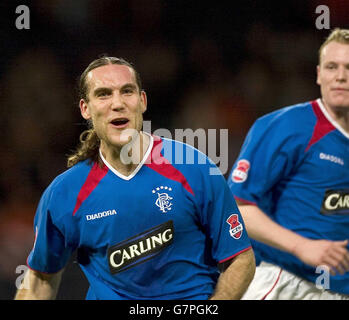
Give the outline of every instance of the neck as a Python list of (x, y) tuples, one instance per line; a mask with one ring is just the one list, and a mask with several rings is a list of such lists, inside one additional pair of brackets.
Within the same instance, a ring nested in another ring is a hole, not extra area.
[(129, 143), (123, 146), (110, 146), (102, 142), (100, 149), (103, 156), (108, 163), (116, 170), (120, 173), (126, 176), (130, 175), (136, 168), (143, 159), (148, 148), (150, 143), (150, 137), (142, 132), (141, 132), (129, 142)]
[(322, 99), (323, 104), (326, 110), (334, 121), (338, 123), (341, 128), (346, 132), (349, 133), (349, 106), (347, 107), (339, 106), (341, 107), (331, 107)]

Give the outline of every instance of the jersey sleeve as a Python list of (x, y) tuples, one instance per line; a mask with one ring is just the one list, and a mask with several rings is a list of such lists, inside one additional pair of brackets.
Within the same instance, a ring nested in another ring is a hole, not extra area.
[(292, 173), (298, 162), (300, 161), (299, 157), (302, 147), (304, 155), (304, 144), (300, 135), (294, 128), (294, 123), (295, 119), (282, 113), (275, 112), (257, 120), (251, 128), (246, 137), (238, 157), (234, 165), (228, 178), (228, 184), (234, 196), (238, 199), (258, 206), (269, 213), (273, 202), (273, 195), (272, 191), (274, 187), (284, 177)]
[(65, 230), (55, 222), (55, 216), (60, 207), (55, 206), (55, 195), (51, 185), (43, 194), (38, 205), (34, 220), (34, 226), (35, 236), (34, 245), (28, 257), (27, 262), (28, 267), (36, 271), (47, 273), (54, 273), (59, 271), (64, 268), (72, 253), (72, 247), (68, 245), (69, 242), (62, 230)]
[(201, 220), (211, 244), (211, 253), (214, 260), (219, 263), (225, 262), (251, 247), (250, 241), (241, 215), (227, 184), (223, 176), (215, 174), (206, 176), (207, 181), (205, 182), (203, 192), (203, 204), (201, 212)]

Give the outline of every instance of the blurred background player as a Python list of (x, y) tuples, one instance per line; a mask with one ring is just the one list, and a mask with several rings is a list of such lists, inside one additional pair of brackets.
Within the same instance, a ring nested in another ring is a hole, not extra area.
[(348, 249), (349, 227), (349, 30), (335, 29), (321, 46), (319, 52), (319, 63), (317, 67), (317, 83), (321, 89), (321, 98), (313, 101), (287, 107), (268, 114), (258, 119), (248, 133), (228, 181), (231, 190), (237, 200), (259, 262), (254, 279), (243, 299), (349, 299), (349, 256)]
[[(55, 299), (63, 270), (73, 252), (77, 250), (78, 261), (90, 284), (86, 299), (240, 299), (253, 277), (255, 265), (253, 252), (239, 212), (223, 175), (210, 175), (208, 170), (215, 165), (202, 154), (187, 145), (168, 139), (164, 139), (142, 132), (143, 115), (147, 107), (147, 97), (142, 89), (139, 75), (132, 65), (122, 59), (111, 57), (103, 57), (92, 62), (82, 74), (80, 82), (80, 112), (92, 128), (81, 134), (81, 144), (76, 152), (68, 160), (69, 169), (54, 179), (42, 196), (36, 212), (34, 224), (35, 242), (27, 261), (29, 268), (23, 287), (16, 293), (16, 299)], [(183, 159), (189, 151), (203, 164), (186, 164), (178, 160), (177, 150), (183, 152)]]

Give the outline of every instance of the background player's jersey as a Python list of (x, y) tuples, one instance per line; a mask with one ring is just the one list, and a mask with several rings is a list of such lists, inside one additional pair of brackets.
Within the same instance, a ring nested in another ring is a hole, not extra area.
[[(86, 161), (79, 163), (55, 179), (43, 194), (36, 213), (34, 224), (36, 232), (36, 241), (27, 261), (29, 267), (42, 272), (53, 273), (63, 268), (74, 250), (78, 249), (78, 261), (90, 284), (88, 299), (206, 299), (211, 295), (219, 275), (217, 265), (250, 248), (250, 243), (240, 214), (225, 180), (222, 175), (209, 175), (209, 168), (217, 168), (204, 155), (187, 145), (171, 140), (151, 136), (151, 144), (143, 160), (132, 175), (126, 177), (114, 170), (102, 156), (103, 165), (90, 164)], [(193, 164), (182, 164), (188, 161)]]
[[(279, 224), (299, 234), (312, 239), (347, 240), (349, 235), (349, 135), (332, 120), (326, 111), (320, 99), (318, 100), (281, 109), (264, 116), (257, 120), (250, 130), (242, 147), (241, 152), (234, 166), (228, 179), (229, 187), (236, 198), (249, 203), (255, 204), (268, 214)], [(314, 282), (324, 272), (316, 273), (315, 268), (304, 264), (294, 256), (253, 240), (253, 246), (258, 259), (276, 264), (302, 277)], [(349, 294), (349, 272), (343, 276), (339, 275), (330, 278), (330, 290), (337, 292)]]

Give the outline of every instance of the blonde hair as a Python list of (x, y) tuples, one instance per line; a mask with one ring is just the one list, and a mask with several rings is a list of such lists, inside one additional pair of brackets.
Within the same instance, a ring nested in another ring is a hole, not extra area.
[[(89, 159), (93, 162), (100, 161), (99, 156), (99, 152), (100, 140), (95, 130), (94, 130), (92, 121), (88, 121), (89, 129), (82, 132), (79, 138), (79, 144), (76, 150), (70, 155), (68, 155), (67, 164), (67, 168), (71, 167), (81, 161)], [(135, 78), (138, 87), (140, 91), (142, 87), (139, 73), (136, 71), (132, 64), (121, 58), (103, 56), (91, 62), (81, 75), (79, 81), (78, 85), (79, 93), (79, 98), (84, 100), (88, 103), (88, 96), (89, 86), (86, 80), (89, 72), (94, 69), (102, 66), (112, 64), (125, 65), (131, 68), (134, 72)]]
[(321, 55), (324, 48), (327, 44), (333, 41), (344, 44), (348, 44), (349, 46), (349, 29), (345, 29), (335, 28), (326, 39), (322, 44), (319, 49), (319, 64), (321, 61)]

